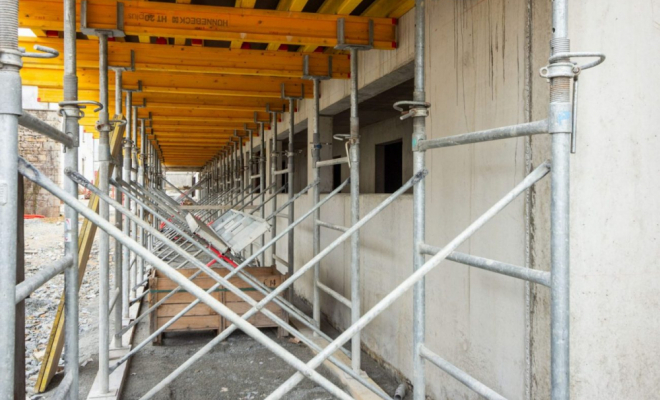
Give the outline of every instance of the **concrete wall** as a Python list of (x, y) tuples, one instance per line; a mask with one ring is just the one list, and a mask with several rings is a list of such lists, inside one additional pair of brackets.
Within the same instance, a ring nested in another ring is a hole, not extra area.
[[(570, 3), (569, 33), (573, 51), (603, 51), (608, 60), (599, 67), (583, 72), (580, 77), (578, 138), (577, 152), (571, 159), (571, 396), (576, 399), (648, 399), (657, 397), (660, 372), (660, 317), (660, 273), (657, 267), (660, 251), (658, 244), (660, 217), (657, 210), (660, 140), (657, 108), (660, 103), (660, 78), (658, 74), (632, 72), (660, 63), (660, 2), (635, 0), (626, 2), (590, 0)], [(549, 343), (548, 331), (549, 299), (547, 290), (540, 289), (533, 296), (533, 395), (543, 399), (549, 385), (548, 365)], [(548, 185), (542, 185), (537, 189), (532, 227), (535, 239), (533, 258), (535, 268), (544, 269), (549, 265), (548, 240)], [(534, 2), (533, 25), (543, 28), (533, 42), (532, 53), (536, 68), (547, 63), (549, 28), (547, 17), (549, 4)], [(548, 86), (536, 78), (532, 101), (534, 118), (544, 117)], [(534, 138), (532, 155), (536, 164), (549, 156), (547, 141)]]
[[(589, 0), (570, 3), (570, 35), (574, 51), (606, 51), (608, 62), (581, 75), (578, 153), (572, 157), (571, 272), (571, 396), (577, 399), (644, 399), (656, 397), (658, 381), (660, 280), (656, 261), (660, 255), (658, 244), (657, 177), (660, 169), (657, 106), (660, 102), (660, 77), (644, 66), (657, 65), (660, 57), (660, 2), (626, 2)], [(430, 139), (547, 117), (548, 84), (537, 75), (540, 67), (547, 65), (551, 3), (520, 0), (427, 1), (427, 99), (433, 104), (427, 124)], [(427, 276), (427, 346), (509, 399), (549, 399), (549, 290), (447, 261)], [(549, 138), (535, 137), (430, 151), (427, 158), (427, 242), (439, 246), (448, 242), (524, 177), (526, 173), (549, 157)], [(545, 180), (526, 196), (519, 198), (459, 249), (465, 252), (539, 269), (549, 269), (549, 182)], [(411, 195), (404, 195), (363, 229), (361, 249), (363, 312), (371, 307), (412, 272)], [(409, 292), (363, 331), (363, 346), (406, 377), (411, 378), (411, 296)], [(360, 57), (362, 99), (402, 80), (412, 59), (412, 12), (400, 20), (400, 49), (392, 52), (371, 51)], [(335, 249), (322, 263), (321, 281), (348, 297), (350, 284), (348, 244)], [(427, 369), (427, 394), (434, 399), (477, 399), (474, 393), (430, 365)], [(337, 81), (322, 83), (321, 112), (331, 116), (347, 108), (348, 83)], [(322, 209), (322, 220), (349, 226), (349, 196), (341, 193)], [(311, 220), (296, 228), (296, 269), (311, 258)], [(324, 295), (322, 308), (333, 324), (343, 328), (349, 325), (349, 310)], [(308, 128), (312, 103), (305, 100), (296, 115), (296, 132)], [(362, 216), (383, 200), (387, 195), (365, 194), (361, 196)], [(295, 285), (296, 293), (311, 300), (311, 273)], [(332, 136), (332, 124), (322, 118), (321, 142)], [(310, 206), (310, 196), (304, 196), (296, 204), (296, 216)], [(322, 246), (328, 245), (339, 233), (323, 229)], [(286, 256), (286, 239), (278, 243), (278, 255)], [(289, 125), (285, 115), (279, 132)], [(326, 147), (322, 159), (333, 156)]]

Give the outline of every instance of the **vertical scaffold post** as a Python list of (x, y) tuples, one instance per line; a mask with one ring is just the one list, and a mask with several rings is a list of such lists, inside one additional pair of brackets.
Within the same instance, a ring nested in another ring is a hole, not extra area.
[(0, 132), (2, 143), (0, 147), (0, 198), (0, 250), (0, 301), (2, 308), (0, 315), (0, 347), (2, 351), (0, 356), (0, 399), (14, 399), (14, 391), (15, 323), (16, 311), (14, 299), (16, 280), (17, 250), (17, 192), (18, 122), (18, 118), (22, 113), (22, 85), (19, 73), (22, 63), (18, 48), (18, 0), (0, 0), (0, 55), (3, 59), (0, 69), (0, 92), (3, 98), (0, 102)]
[[(272, 130), (272, 134), (270, 148), (270, 161), (271, 161), (269, 177), (269, 187), (271, 187), (270, 194), (271, 196), (277, 192), (277, 185), (274, 184), (278, 178), (275, 174), (277, 167), (279, 158), (277, 149), (278, 123), (278, 115), (283, 113), (285, 109), (279, 110), (270, 109), (270, 104), (267, 104), (266, 111), (271, 115)], [(277, 235), (277, 217), (272, 219), (271, 240), (273, 240)], [(275, 247), (271, 247), (271, 262), (276, 266), (276, 254)], [(272, 206), (271, 210), (274, 212), (277, 208), (277, 196), (274, 196), (272, 200)]]
[[(285, 91), (285, 84), (281, 84), (281, 98), (289, 101), (289, 120), (288, 139), (287, 162), (287, 187), (288, 199), (291, 203), (288, 207), (288, 226), (292, 225), (294, 221), (295, 208), (293, 199), (294, 195), (294, 148), (295, 112), (295, 101), (304, 99), (304, 86), (301, 85), (301, 97), (286, 96)], [(293, 229), (288, 232), (287, 254), (288, 274), (291, 277), (295, 271), (295, 254), (294, 231)], [(294, 288), (292, 284), (287, 293), (288, 299), (292, 303), (294, 299)]]
[[(425, 278), (421, 278), (414, 286), (413, 291), (413, 374), (414, 400), (426, 400), (425, 383), (425, 369), (424, 360), (420, 354), (420, 349), (425, 341), (425, 328), (426, 324), (425, 315)], [(413, 106), (424, 107), (426, 99), (425, 92), (425, 0), (416, 0), (415, 9), (415, 45)], [(420, 269), (426, 260), (419, 246), (425, 242), (425, 180), (421, 180), (413, 189), (413, 271)], [(413, 143), (426, 139), (425, 113), (418, 113), (413, 118)], [(413, 151), (413, 173), (415, 174), (425, 169), (425, 151)]]
[[(138, 165), (137, 180), (139, 185), (145, 186), (145, 164), (146, 160), (145, 151), (146, 139), (145, 122), (152, 119), (148, 117), (146, 118), (138, 118), (140, 122), (140, 142), (138, 158)], [(137, 258), (137, 278), (136, 283), (142, 282), (144, 278), (144, 258)], [(139, 242), (146, 248), (146, 231), (139, 227), (138, 232)], [(139, 218), (144, 220), (145, 214), (143, 207), (139, 206), (137, 209)]]
[[(571, 77), (559, 76), (550, 79), (549, 129), (552, 139), (551, 206), (551, 274), (552, 278), (551, 295), (551, 383), (553, 400), (566, 400), (570, 399), (569, 380), (569, 321), (569, 214), (570, 154), (572, 128), (572, 105), (570, 101)], [(553, 0), (551, 55), (570, 52), (570, 43), (568, 37), (568, 7), (567, 0)], [(571, 61), (569, 57), (557, 61), (566, 63)]]
[[(146, 107), (146, 101), (141, 104), (133, 105), (131, 125), (130, 126), (132, 146), (131, 151), (131, 182), (138, 182), (138, 135), (137, 131), (138, 125), (138, 109)], [(131, 282), (130, 286), (133, 299), (136, 295), (136, 286), (140, 281), (138, 275), (138, 264), (141, 258), (134, 254), (131, 262), (132, 268), (130, 272)], [(137, 242), (141, 242), (141, 238), (142, 230), (131, 220), (131, 238)], [(138, 216), (139, 212), (138, 211), (136, 201), (130, 201), (130, 209), (133, 214)]]
[[(252, 178), (253, 170), (254, 156), (254, 152), (253, 148), (254, 144), (253, 135), (253, 130), (248, 128), (247, 123), (244, 126), (244, 131), (248, 134), (249, 138), (249, 153), (246, 171), (244, 175), (246, 178), (247, 189), (248, 188), (250, 192), (254, 186)], [(254, 247), (252, 242), (250, 245), (250, 255), (254, 254)], [(253, 198), (250, 196), (250, 200)]]
[[(119, 289), (120, 293), (114, 307), (114, 321), (113, 326), (115, 334), (113, 337), (113, 348), (120, 348), (122, 345), (122, 340), (120, 332), (123, 327), (123, 312), (124, 304), (129, 304), (128, 292), (124, 293), (122, 285), (123, 278), (122, 263), (122, 244), (118, 240), (114, 240), (115, 247), (114, 258), (114, 283), (115, 291)], [(120, 116), (122, 113), (122, 82), (124, 67), (110, 67), (115, 73), (115, 116)], [(120, 181), (121, 174), (121, 170), (119, 166), (122, 162), (123, 157), (120, 151), (118, 155), (118, 163), (113, 170), (113, 177), (116, 181)], [(122, 215), (120, 211), (115, 210), (115, 226), (122, 231)], [(121, 203), (122, 195), (119, 190), (115, 190), (115, 200)]]
[[(78, 399), (79, 373), (78, 364), (79, 360), (78, 293), (78, 213), (68, 205), (65, 209), (65, 256), (71, 256), (73, 261), (65, 272), (65, 376), (70, 377), (71, 383), (67, 397), (72, 400)], [(64, 101), (74, 103), (78, 101), (78, 81), (76, 73), (77, 63), (76, 34), (76, 5), (75, 0), (64, 0)], [(65, 159), (65, 169), (78, 171), (79, 118), (80, 112), (78, 105), (71, 104), (63, 106), (65, 118), (65, 133), (73, 139), (74, 146), (66, 148)], [(64, 188), (66, 192), (77, 198), (78, 194), (78, 186), (73, 180), (64, 178)]]
[[(312, 162), (312, 181), (318, 181), (320, 177), (320, 171), (316, 164), (320, 159), (320, 153), (322, 146), (320, 139), (320, 80), (327, 80), (332, 78), (332, 57), (328, 57), (328, 68), (327, 75), (311, 75), (309, 68), (309, 56), (305, 55), (303, 59), (303, 79), (308, 79), (313, 81), (313, 109), (314, 115), (313, 119), (312, 146), (311, 154)], [(313, 281), (313, 319), (320, 330), (321, 323), (320, 290), (318, 286), (320, 277), (320, 263), (314, 264)], [(320, 219), (320, 209), (316, 209), (312, 221), (313, 243), (313, 256), (315, 256), (321, 251), (320, 240), (320, 227), (318, 223)], [(312, 188), (312, 195), (313, 207), (320, 202), (320, 185), (318, 184)], [(314, 336), (318, 336), (317, 332), (314, 332)]]
[[(266, 175), (266, 170), (265, 129), (265, 125), (271, 121), (260, 121), (258, 118), (258, 113), (254, 112), (254, 120), (257, 124), (259, 128), (260, 144), (259, 171), (260, 199), (261, 206), (260, 211), (261, 219), (265, 218), (265, 205), (263, 205), (265, 201)], [(260, 265), (264, 267), (265, 255), (263, 252), (260, 256), (259, 261)], [(265, 245), (265, 234), (261, 236), (261, 246)]]
[[(368, 50), (373, 48), (373, 38), (374, 28), (373, 21), (369, 20), (369, 42), (365, 44), (351, 44), (346, 42), (345, 33), (345, 19), (340, 17), (337, 21), (337, 39), (338, 43), (335, 48), (343, 50), (350, 50), (350, 67), (351, 71), (350, 86), (351, 90), (350, 97), (350, 120), (349, 153), (351, 208), (351, 225), (355, 225), (360, 219), (359, 211), (360, 171), (359, 126), (358, 103), (358, 55), (360, 50)], [(351, 237), (351, 320), (353, 324), (360, 319), (361, 313), (360, 268), (360, 235), (358, 230)], [(352, 339), (352, 367), (355, 372), (360, 371), (361, 359), (361, 349), (360, 334), (358, 330)]]
[[(126, 95), (126, 122), (123, 157), (123, 161), (122, 180), (130, 185), (131, 177), (131, 161), (132, 143), (131, 132), (134, 126), (132, 94), (141, 91), (141, 85), (138, 81), (138, 90), (121, 88)], [(132, 284), (130, 279), (131, 273), (130, 269), (131, 263), (131, 251), (125, 246), (123, 246), (122, 261), (122, 274), (124, 278), (122, 284), (122, 297), (127, 298), (123, 305), (122, 313), (124, 318), (129, 318), (129, 309)], [(123, 216), (123, 233), (129, 237), (131, 236), (131, 228), (134, 228), (127, 216)], [(130, 209), (131, 200), (125, 196), (123, 206)]]
[[(109, 389), (109, 268), (109, 235), (104, 231), (100, 231), (99, 236), (99, 353), (99, 388), (102, 393), (107, 393)], [(99, 41), (99, 100), (104, 107), (99, 114), (98, 130), (100, 135), (98, 147), (99, 175), (99, 188), (104, 194), (109, 194), (109, 166), (111, 158), (109, 144), (109, 134), (111, 127), (109, 123), (108, 104), (108, 34), (99, 30), (97, 33)], [(99, 215), (105, 220), (109, 220), (109, 204), (99, 198)]]
[(238, 138), (238, 150), (239, 160), (238, 175), (240, 180), (240, 184), (239, 199), (242, 199), (241, 206), (246, 204), (246, 197), (242, 195), (244, 195), (246, 188), (247, 183), (245, 178), (246, 172), (246, 167), (244, 151), (244, 147), (243, 136), (238, 135), (237, 131), (235, 131)]

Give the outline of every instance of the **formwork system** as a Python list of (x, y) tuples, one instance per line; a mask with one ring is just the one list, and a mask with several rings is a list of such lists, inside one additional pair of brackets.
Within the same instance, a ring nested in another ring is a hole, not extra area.
[[(445, 259), (549, 287), (552, 301), (551, 347), (552, 399), (569, 399), (568, 209), (569, 199), (569, 157), (575, 136), (578, 74), (603, 62), (603, 54), (570, 52), (567, 29), (567, 0), (554, 0), (550, 62), (540, 73), (551, 82), (548, 119), (438, 139), (426, 139), (425, 120), (431, 106), (425, 98), (425, 1), (415, 3), (415, 88), (412, 100), (393, 104), (403, 118), (413, 118), (413, 177), (368, 213), (359, 214), (360, 141), (358, 103), (358, 64), (360, 51), (394, 48), (396, 28), (387, 16), (410, 9), (413, 2), (375, 1), (360, 17), (301, 13), (301, 2), (289, 2), (287, 13), (175, 4), (98, 0), (57, 2), (29, 0), (13, 0), (0, 0), (0, 92), (7, 94), (0, 103), (0, 128), (5, 137), (0, 158), (0, 220), (5, 227), (0, 235), (1, 298), (0, 333), (0, 399), (14, 397), (15, 305), (56, 274), (65, 271), (65, 375), (55, 398), (78, 398), (78, 333), (79, 235), (78, 214), (99, 229), (99, 371), (90, 397), (119, 396), (120, 385), (110, 377), (125, 370), (131, 358), (200, 302), (232, 323), (141, 398), (150, 399), (237, 329), (242, 330), (298, 371), (266, 398), (281, 399), (306, 377), (339, 399), (353, 398), (315, 370), (327, 359), (383, 400), (393, 398), (362, 375), (360, 331), (407, 291), (413, 287), (413, 382), (415, 400), (425, 400), (425, 362), (432, 363), (485, 398), (502, 400), (502, 396), (437, 355), (425, 345), (426, 308), (423, 277)], [(538, 167), (444, 247), (433, 247), (425, 241), (425, 152), (433, 149), (539, 134), (552, 135), (552, 158)], [(457, 247), (520, 195), (547, 175), (551, 175), (552, 271), (542, 272), (458, 252)], [(360, 302), (360, 229), (401, 195), (413, 189), (413, 273), (364, 314)], [(17, 178), (21, 174), (66, 203), (65, 256), (22, 283), (16, 284)], [(346, 140), (346, 158), (320, 160), (320, 81), (350, 78), (350, 134), (336, 138)], [(65, 185), (61, 189), (17, 154), (18, 123), (63, 143), (65, 150)], [(312, 183), (294, 193), (294, 139), (296, 102), (312, 97)], [(351, 299), (345, 297), (320, 281), (321, 260), (348, 239), (350, 243)], [(39, 85), (41, 100), (59, 102), (65, 122), (63, 131), (52, 128), (21, 111), (21, 67), (24, 83)], [(197, 298), (139, 344), (127, 341), (132, 330), (170, 297), (183, 290)], [(77, 143), (79, 126), (93, 126), (98, 133), (99, 178), (96, 186), (78, 173)], [(259, 312), (278, 325), (281, 334), (292, 334), (317, 354), (306, 364), (247, 321)], [(321, 330), (321, 291), (351, 309), (351, 325), (334, 340)], [(131, 314), (130, 307), (142, 301), (149, 268), (154, 268), (179, 286), (139, 315)], [(322, 220), (321, 207), (348, 186), (350, 190), (351, 226), (339, 226)], [(311, 216), (313, 258), (294, 263), (294, 228)], [(351, 176), (321, 200), (320, 169), (340, 163), (348, 164)], [(280, 286), (271, 289), (247, 272), (246, 268), (271, 264), (285, 265), (289, 276)], [(310, 271), (313, 275), (312, 316), (307, 315), (293, 304), (293, 283)], [(200, 171), (198, 182), (184, 193), (166, 180), (164, 172), (166, 167), (197, 167)], [(33, 45), (44, 53), (29, 53), (19, 49), (18, 25), (34, 29), (64, 31), (64, 39), (21, 39), (20, 45)], [(150, 44), (122, 42), (124, 35), (138, 35), (142, 43), (145, 34), (173, 37), (176, 44), (155, 52)], [(221, 287), (252, 307), (240, 316), (210, 294)], [(51, 353), (39, 376), (44, 388), (56, 368), (62, 346), (50, 342)], [(232, 51), (179, 46), (185, 40), (230, 40)], [(277, 118), (288, 112), (288, 149), (278, 150)], [(302, 53), (273, 51), (287, 43), (309, 51), (321, 46), (332, 46), (340, 52)], [(79, 185), (91, 191), (98, 200), (98, 211), (77, 201)], [(312, 197), (312, 207), (297, 217), (294, 212), (295, 201), (308, 194)], [(342, 235), (321, 249), (321, 228), (339, 231)], [(229, 281), (235, 276), (263, 296), (256, 300)], [(243, 40), (269, 43), (268, 50), (239, 50)], [(304, 326), (330, 343), (322, 348), (296, 327)], [(110, 285), (110, 236), (115, 240), (114, 281)], [(217, 282), (209, 289), (201, 289), (193, 279), (205, 275)], [(286, 259), (275, 253), (276, 243), (286, 237)], [(286, 312), (282, 318), (264, 307), (273, 302)], [(115, 71), (114, 100), (110, 101), (109, 69)], [(352, 358), (350, 367), (333, 356), (339, 350)], [(95, 105), (98, 119), (80, 110), (86, 105)], [(166, 183), (180, 192), (176, 200), (165, 193)], [(224, 277), (209, 267), (216, 263), (229, 271)], [(582, 65), (570, 59), (584, 57), (597, 59)], [(76, 40), (76, 31), (99, 40)], [(190, 277), (177, 271), (182, 268), (197, 268)], [(181, 72), (192, 74), (184, 81), (171, 78)], [(254, 136), (260, 139), (259, 156), (254, 155)], [(286, 190), (287, 200), (279, 206), (276, 197)], [(110, 206), (115, 210), (115, 224), (110, 223)], [(277, 218), (288, 220), (285, 227), (278, 227)], [(331, 2), (341, 9), (351, 2)], [(57, 80), (53, 71), (63, 71), (63, 79)], [(123, 153), (117, 150), (123, 132)], [(110, 120), (109, 107), (115, 107), (115, 116)], [(272, 130), (268, 144), (265, 130)]]

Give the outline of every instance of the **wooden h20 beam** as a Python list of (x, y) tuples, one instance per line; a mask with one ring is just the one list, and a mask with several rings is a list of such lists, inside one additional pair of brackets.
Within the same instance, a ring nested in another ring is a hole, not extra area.
[[(264, 110), (268, 104), (279, 109), (288, 108), (288, 102), (280, 99), (252, 97), (191, 95), (164, 93), (149, 93), (142, 92), (133, 94), (133, 100), (137, 103), (141, 103), (146, 99), (149, 110), (160, 109), (172, 109), (179, 108), (183, 102), (187, 109), (203, 109), (217, 111), (247, 111), (251, 112)], [(59, 88), (38, 88), (38, 100), (42, 102), (60, 102), (63, 97), (63, 90)], [(87, 99), (98, 101), (99, 97), (99, 91), (91, 89), (89, 90), (79, 90), (80, 97)], [(110, 109), (114, 109), (114, 89), (111, 88), (109, 95), (109, 105)]]
[[(123, 20), (123, 32), (127, 35), (142, 35), (234, 41), (243, 41), (267, 43), (273, 42), (297, 45), (309, 45), (334, 47), (337, 43), (337, 15), (328, 15), (261, 10), (137, 1), (128, 1), (123, 3), (123, 15), (119, 15), (119, 20)], [(19, 23), (21, 27), (45, 30), (62, 30), (63, 22), (63, 3), (59, 0), (21, 0), (19, 11)], [(117, 0), (89, 0), (87, 4), (87, 26), (96, 29), (117, 29), (118, 21)], [(374, 49), (396, 49), (396, 20), (389, 18), (371, 18), (374, 23)], [(369, 18), (350, 16), (340, 16), (346, 19), (346, 41), (355, 44), (369, 44)]]
[[(149, 44), (122, 42), (108, 42), (108, 58), (111, 66), (131, 66), (131, 57), (134, 57), (134, 69), (139, 72), (157, 72), (238, 75), (252, 75), (300, 78), (303, 74), (303, 54), (292, 52), (252, 50), (233, 50), (225, 48)], [(79, 69), (98, 69), (98, 42), (91, 40), (77, 40), (78, 61), (77, 65)], [(42, 45), (63, 52), (63, 40), (58, 38), (21, 37), (18, 45), (30, 50), (35, 45)], [(63, 69), (63, 58), (26, 58), (23, 63), (25, 68)], [(350, 70), (350, 61), (348, 55), (334, 55), (332, 62), (332, 77), (336, 79), (348, 79)], [(318, 53), (308, 54), (311, 74), (327, 73), (329, 55)]]
[[(127, 72), (123, 72), (123, 87), (128, 88), (137, 88), (138, 82), (142, 82), (142, 90), (146, 93), (178, 94), (214, 96), (238, 96), (276, 98), (280, 97), (280, 86), (282, 82), (286, 83), (287, 91), (298, 94), (305, 83), (302, 79), (254, 76), (211, 75), (199, 74), (187, 74), (183, 80), (181, 73)], [(63, 75), (63, 70), (59, 70), (23, 67), (21, 71), (21, 77), (24, 85), (36, 86), (43, 88), (62, 89)], [(97, 70), (88, 69), (78, 71), (79, 88), (83, 90), (92, 90), (98, 87), (99, 74)], [(305, 88), (305, 95), (311, 98), (311, 90)]]

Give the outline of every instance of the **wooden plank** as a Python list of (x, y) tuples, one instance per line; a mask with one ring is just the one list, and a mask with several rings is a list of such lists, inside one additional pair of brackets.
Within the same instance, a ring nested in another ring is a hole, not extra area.
[[(14, 357), (15, 361), (14, 370), (14, 399), (26, 399), (26, 377), (25, 354), (25, 301), (21, 301), (16, 307), (15, 328), (15, 352)], [(18, 174), (17, 187), (17, 219), (16, 274), (16, 284), (24, 281), (25, 276), (24, 249), (24, 182), (22, 174)]]
[[(210, 316), (184, 316), (180, 318), (164, 331), (166, 332), (177, 331), (202, 330), (219, 330), (222, 328), (221, 323), (221, 317), (217, 314)], [(172, 318), (168, 317), (159, 317), (157, 319), (157, 329), (165, 325)]]
[[(189, 303), (174, 304), (166, 303), (158, 307), (158, 317), (172, 317), (176, 315), (188, 306)], [(200, 303), (187, 312), (186, 315), (191, 316), (206, 316), (213, 315), (217, 316), (218, 314), (206, 304)]]
[[(35, 390), (38, 394), (44, 392), (52, 378), (55, 375), (64, 344), (64, 294), (62, 294), (54, 320), (43, 360), (35, 386)], [(82, 282), (91, 251), (95, 234), (97, 229), (96, 225), (92, 224), (89, 220), (85, 219), (80, 230), (79, 237), (79, 252), (78, 256), (79, 268), (79, 287)], [(110, 139), (110, 150), (113, 157), (117, 156), (121, 150), (121, 143), (124, 132), (124, 126), (118, 125), (112, 133)], [(93, 193), (90, 197), (88, 207), (98, 213), (98, 198)], [(110, 164), (110, 177), (114, 168), (114, 164)], [(116, 115), (113, 119), (120, 119), (124, 116)]]

